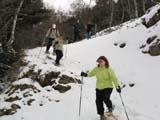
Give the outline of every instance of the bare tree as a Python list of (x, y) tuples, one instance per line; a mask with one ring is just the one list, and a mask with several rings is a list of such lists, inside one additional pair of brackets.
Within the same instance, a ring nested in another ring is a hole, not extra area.
[(135, 17), (138, 18), (138, 5), (136, 0), (133, 0), (134, 4), (135, 13)]
[(142, 0), (143, 13), (147, 12), (146, 11), (146, 8), (145, 3), (146, 5), (146, 0)]
[(8, 51), (14, 54), (15, 54), (15, 51), (12, 47), (12, 45), (15, 39), (15, 32), (17, 21), (18, 15), (21, 9), (24, 2), (24, 0), (21, 0), (16, 12), (14, 17), (12, 29), (10, 38), (8, 42), (7, 43)]
[(111, 28), (113, 20), (114, 12), (114, 1), (112, 0), (110, 0), (111, 6), (111, 11), (109, 24), (109, 28)]
[(130, 0), (127, 0), (128, 4), (128, 9), (129, 19), (131, 19), (131, 7)]
[(122, 14), (121, 19), (121, 23), (123, 23), (124, 19), (125, 11), (124, 4), (123, 0), (120, 0), (122, 8)]

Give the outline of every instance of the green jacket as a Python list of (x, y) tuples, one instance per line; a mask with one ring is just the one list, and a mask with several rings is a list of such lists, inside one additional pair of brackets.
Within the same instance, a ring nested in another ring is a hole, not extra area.
[(113, 88), (113, 82), (116, 88), (117, 86), (118, 88), (119, 84), (118, 80), (112, 68), (111, 67), (107, 68), (103, 67), (104, 68), (100, 67), (95, 67), (92, 71), (88, 73), (88, 77), (91, 77), (96, 76), (97, 79), (96, 84), (96, 88), (100, 90), (107, 88)]

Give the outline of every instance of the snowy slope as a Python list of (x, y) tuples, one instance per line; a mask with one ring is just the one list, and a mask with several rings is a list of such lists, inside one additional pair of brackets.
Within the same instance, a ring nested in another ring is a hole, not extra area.
[[(35, 65), (35, 70), (42, 69), (42, 74), (51, 71), (60, 71), (71, 76), (81, 79), (79, 75), (81, 71), (85, 71), (90, 70), (96, 66), (96, 60), (99, 56), (104, 55), (109, 59), (111, 65), (115, 71), (119, 80), (120, 80), (122, 84), (127, 86), (123, 88), (122, 93), (130, 119), (131, 120), (159, 120), (160, 116), (160, 97), (158, 93), (160, 90), (159, 84), (160, 84), (159, 78), (160, 64), (160, 56), (152, 57), (147, 54), (143, 54), (140, 46), (146, 43), (147, 38), (151, 36), (156, 35), (160, 36), (160, 22), (156, 25), (148, 29), (141, 24), (141, 18), (134, 21), (125, 23), (122, 28), (107, 35), (101, 36), (88, 40), (86, 40), (65, 46), (64, 56), (61, 67), (55, 67), (53, 63), (55, 58), (52, 54), (48, 57), (52, 59), (46, 59), (45, 48), (42, 49), (42, 54), (38, 59), (37, 55), (41, 48), (37, 48), (27, 51), (27, 56), (24, 58), (29, 62), (28, 66), (23, 69), (21, 74), (28, 70), (29, 66)], [(15, 102), (21, 106), (21, 107), (15, 115), (9, 116), (0, 117), (0, 120), (36, 120), (34, 119), (43, 120), (78, 120), (79, 94), (80, 96), (80, 84), (71, 84), (72, 89), (64, 94), (54, 90), (49, 87), (43, 88), (37, 83), (27, 78), (28, 79), (23, 79), (13, 83), (14, 84), (34, 84), (41, 92), (31, 97), (37, 100), (30, 106), (25, 106), (22, 104), (22, 100)], [(99, 119), (96, 113), (95, 98), (95, 78), (84, 78), (82, 104), (81, 120), (97, 120)], [(114, 112), (121, 115), (122, 120), (127, 120), (124, 111), (123, 107), (121, 103), (120, 98), (115, 89), (112, 95), (112, 100), (116, 107)], [(10, 105), (2, 101), (5, 95), (1, 95), (1, 101), (0, 108)], [(115, 43), (119, 44), (126, 43), (126, 46), (123, 48), (114, 45)], [(133, 88), (128, 85), (131, 84), (134, 83), (135, 85)], [(51, 92), (47, 92), (46, 89), (51, 89)], [(44, 103), (44, 106), (39, 106), (40, 103)], [(145, 17), (150, 17), (146, 15)], [(73, 74), (69, 73), (73, 72)]]

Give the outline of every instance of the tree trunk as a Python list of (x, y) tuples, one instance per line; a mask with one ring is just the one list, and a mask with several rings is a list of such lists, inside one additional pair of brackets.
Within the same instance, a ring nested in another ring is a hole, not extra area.
[(138, 18), (138, 5), (136, 0), (133, 0), (134, 4), (135, 12), (135, 17)]
[(127, 0), (128, 4), (128, 9), (129, 19), (131, 19), (131, 9), (130, 0)]
[(114, 1), (112, 0), (110, 0), (111, 6), (111, 11), (109, 24), (109, 28), (111, 28), (113, 22), (114, 10)]
[(125, 12), (124, 14), (125, 10), (123, 0), (120, 0), (122, 8), (122, 12), (121, 21), (122, 24), (124, 21), (124, 16)]
[(8, 51), (14, 54), (15, 54), (15, 50), (13, 49), (12, 45), (15, 39), (15, 32), (17, 21), (18, 15), (21, 9), (24, 2), (24, 0), (21, 0), (16, 12), (13, 20), (13, 24), (10, 38), (8, 42), (7, 43)]
[(146, 11), (146, 7), (145, 6), (146, 0), (142, 0), (143, 13), (143, 15)]
[(89, 4), (89, 8), (90, 7), (92, 0), (90, 0)]

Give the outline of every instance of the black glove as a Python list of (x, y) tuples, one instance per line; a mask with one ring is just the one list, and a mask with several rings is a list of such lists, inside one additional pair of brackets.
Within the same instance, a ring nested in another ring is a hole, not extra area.
[(119, 85), (116, 89), (118, 93), (121, 93), (121, 89)]
[(54, 48), (53, 52), (56, 53), (56, 49), (54, 47), (53, 50)]
[(87, 73), (83, 72), (81, 72), (81, 76), (83, 77), (87, 77), (88, 76)]
[(57, 42), (56, 40), (55, 45), (58, 44), (58, 40)]

